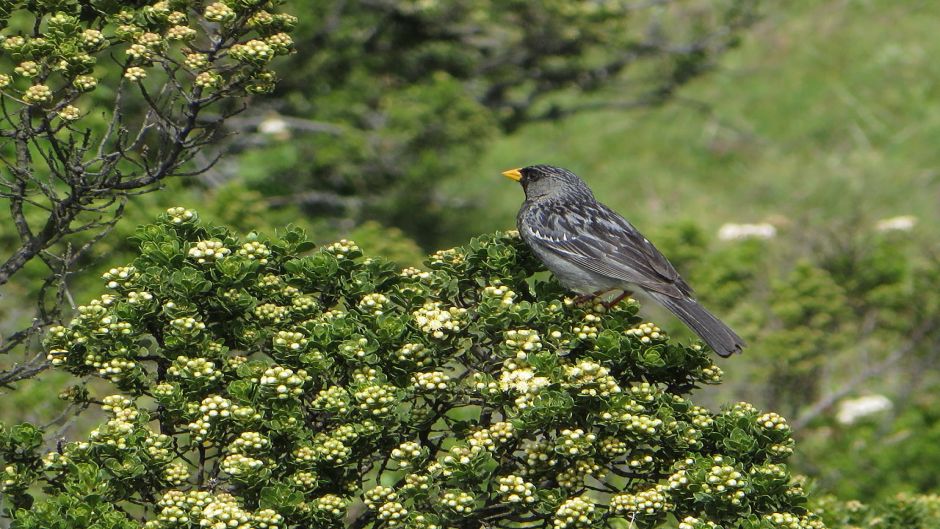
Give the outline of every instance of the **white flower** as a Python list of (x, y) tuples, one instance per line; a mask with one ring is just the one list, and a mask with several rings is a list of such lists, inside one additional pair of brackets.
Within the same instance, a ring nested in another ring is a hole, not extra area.
[(918, 221), (917, 217), (910, 215), (903, 215), (880, 220), (876, 223), (875, 230), (879, 232), (898, 231), (911, 231), (916, 225)]
[(893, 407), (892, 401), (883, 395), (869, 395), (851, 399), (844, 400), (840, 402), (836, 418), (839, 423), (847, 425), (852, 424), (863, 417), (889, 410)]
[(718, 237), (721, 240), (741, 240), (750, 238), (765, 239), (770, 239), (775, 237), (777, 232), (776, 228), (772, 225), (768, 223), (748, 224), (726, 223), (719, 228)]

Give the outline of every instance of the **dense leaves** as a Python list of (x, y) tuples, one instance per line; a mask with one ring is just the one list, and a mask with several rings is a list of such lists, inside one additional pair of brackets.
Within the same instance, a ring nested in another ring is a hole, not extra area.
[[(649, 528), (674, 519), (684, 527), (824, 527), (804, 506), (804, 494), (784, 463), (794, 448), (786, 420), (742, 402), (715, 414), (688, 399), (695, 385), (719, 383), (722, 374), (705, 348), (671, 342), (661, 329), (638, 318), (634, 300), (611, 309), (573, 304), (556, 283), (532, 278), (540, 267), (515, 233), (479, 237), (465, 246), (432, 254), (425, 269), (399, 269), (380, 259), (363, 257), (357, 244), (346, 240), (314, 249), (300, 230), (289, 228), (275, 238), (253, 234), (241, 239), (224, 229), (201, 224), (193, 211), (173, 207), (155, 224), (138, 229), (139, 257), (130, 265), (112, 268), (103, 277), (110, 292), (84, 306), (69, 327), (53, 328), (46, 342), (51, 362), (87, 380), (99, 376), (122, 391), (100, 399), (77, 387), (63, 395), (74, 402), (98, 404), (110, 417), (84, 441), (67, 443), (44, 456), (42, 468), (31, 454), (21, 466), (8, 466), (4, 488), (23, 507), (32, 501), (31, 483), (44, 482), (46, 492), (35, 499), (35, 509), (10, 512), (18, 527), (45, 527), (64, 516), (76, 520), (97, 501), (140, 509), (148, 527), (331, 527), (344, 525), (386, 527), (516, 526), (541, 519), (557, 528), (632, 525)], [(3, 453), (7, 465), (36, 449), (32, 433)], [(120, 527), (132, 518), (112, 509), (99, 526)]]

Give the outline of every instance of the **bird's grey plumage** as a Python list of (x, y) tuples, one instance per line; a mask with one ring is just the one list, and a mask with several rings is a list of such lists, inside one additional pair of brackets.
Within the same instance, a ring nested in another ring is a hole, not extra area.
[(517, 216), (517, 226), (520, 234), (536, 255), (564, 286), (580, 294), (591, 294), (601, 291), (626, 290), (635, 285), (676, 315), (720, 355), (727, 356), (740, 351), (745, 345), (742, 339), (695, 300), (691, 289), (663, 254), (628, 221), (606, 206), (596, 201), (592, 192), (582, 180), (570, 171), (552, 166), (536, 165), (520, 169), (520, 181), (527, 196)]

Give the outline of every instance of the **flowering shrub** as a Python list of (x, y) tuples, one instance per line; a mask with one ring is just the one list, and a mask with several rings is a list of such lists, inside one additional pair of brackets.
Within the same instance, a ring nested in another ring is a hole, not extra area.
[[(35, 285), (44, 285), (36, 293), (39, 318), (0, 344), (0, 355), (31, 342), (31, 337), (58, 320), (60, 303), (45, 298), (46, 289), (65, 288), (64, 278), (81, 266), (81, 259), (123, 214), (126, 196), (154, 190), (166, 177), (201, 174), (215, 163), (200, 150), (218, 138), (220, 126), (246, 107), (252, 95), (273, 91), (276, 80), (270, 61), (293, 52), (291, 33), (298, 19), (279, 11), (280, 0), (153, 0), (136, 2), (41, 0), (27, 2), (0, 0), (0, 169), (0, 199), (9, 205), (10, 219), (2, 222), (11, 229), (1, 234), (0, 287), (18, 273), (36, 274), (27, 264), (34, 259), (44, 263), (49, 280), (33, 277)], [(0, 374), (0, 383), (8, 384), (33, 375), (47, 366), (33, 361)], [(207, 260), (212, 260), (211, 240), (207, 242)]]
[[(343, 241), (313, 250), (301, 231), (291, 228), (273, 238), (252, 234), (243, 240), (221, 228), (202, 225), (195, 213), (172, 208), (155, 224), (138, 229), (139, 258), (104, 275), (108, 292), (82, 308), (69, 326), (51, 329), (46, 344), (50, 361), (84, 379), (106, 378), (119, 392), (102, 398), (80, 385), (62, 396), (82, 405), (100, 406), (109, 417), (84, 440), (64, 443), (41, 456), (42, 433), (26, 424), (2, 431), (3, 488), (16, 527), (125, 527), (168, 528), (407, 527), (411, 528), (552, 526), (557, 529), (596, 527), (653, 527), (670, 520), (683, 529), (726, 527), (816, 529), (824, 525), (802, 506), (805, 495), (784, 464), (794, 446), (785, 419), (742, 402), (714, 414), (687, 398), (695, 385), (719, 383), (722, 375), (707, 349), (671, 342), (664, 331), (640, 320), (634, 301), (611, 308), (574, 305), (556, 283), (532, 279), (540, 267), (517, 236), (497, 233), (430, 256), (427, 270), (399, 270), (384, 260), (363, 257), (355, 242)], [(45, 491), (33, 499), (38, 483)]]

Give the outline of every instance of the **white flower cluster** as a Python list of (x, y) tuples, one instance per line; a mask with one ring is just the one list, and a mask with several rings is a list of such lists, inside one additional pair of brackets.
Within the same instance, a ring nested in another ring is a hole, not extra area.
[(167, 369), (167, 374), (173, 377), (195, 380), (200, 379), (206, 382), (213, 382), (219, 379), (221, 375), (212, 361), (202, 357), (190, 358), (181, 355), (176, 358), (171, 366)]
[(27, 88), (22, 97), (23, 101), (29, 104), (42, 103), (50, 101), (52, 98), (52, 90), (47, 85), (41, 84), (37, 84)]
[(67, 105), (58, 110), (58, 116), (64, 120), (69, 121), (73, 121), (78, 120), (81, 116), (81, 111), (79, 108), (72, 105)]
[(490, 298), (499, 300), (499, 305), (504, 308), (511, 307), (514, 303), (517, 294), (508, 287), (503, 285), (498, 282), (494, 282), (494, 283), (485, 287), (482, 291), (482, 295), (484, 299)]
[(713, 364), (709, 366), (702, 369), (702, 374), (706, 382), (716, 384), (721, 382), (724, 374), (722, 369), (716, 365)]
[(270, 36), (265, 39), (265, 42), (274, 49), (276, 54), (284, 54), (289, 52), (293, 45), (293, 40), (289, 34), (281, 32)]
[(659, 327), (654, 324), (649, 322), (645, 322), (625, 331), (626, 334), (639, 338), (641, 342), (645, 344), (655, 340), (665, 339), (665, 336)]
[(240, 434), (233, 442), (230, 446), (230, 452), (235, 453), (244, 454), (257, 452), (263, 450), (269, 446), (270, 442), (258, 432), (248, 431)]
[(506, 336), (503, 344), (508, 350), (515, 351), (515, 358), (519, 360), (525, 360), (529, 353), (533, 353), (542, 350), (541, 338), (536, 330), (528, 329), (519, 329), (517, 330), (510, 330), (506, 332)]
[(224, 3), (220, 2), (216, 2), (207, 6), (204, 12), (204, 16), (207, 21), (221, 23), (227, 22), (232, 20), (237, 16), (234, 10)]
[(271, 250), (265, 245), (256, 241), (250, 241), (245, 243), (237, 250), (236, 254), (252, 260), (256, 260), (263, 265), (268, 263), (268, 258), (271, 254)]
[(737, 417), (746, 417), (746, 416), (758, 413), (758, 409), (751, 404), (746, 402), (739, 402), (734, 404), (730, 411), (731, 414)]
[(274, 48), (263, 40), (259, 39), (253, 39), (243, 43), (237, 43), (230, 48), (230, 53), (233, 58), (239, 61), (246, 62), (265, 62), (269, 61), (275, 56), (275, 52)]
[(459, 515), (465, 516), (471, 514), (474, 510), (476, 500), (472, 494), (464, 491), (448, 491), (443, 494), (441, 498), (441, 503)]
[(609, 436), (601, 439), (599, 446), (600, 453), (609, 458), (613, 459), (626, 454), (629, 452), (629, 447), (626, 442), (626, 441), (615, 436)]
[(692, 459), (688, 458), (680, 462), (679, 462), (674, 465), (675, 470), (673, 474), (671, 474), (667, 481), (667, 487), (671, 490), (683, 489), (689, 485), (690, 483), (688, 468), (696, 462)]
[(559, 451), (568, 456), (577, 456), (592, 452), (592, 444), (596, 439), (596, 435), (592, 433), (587, 433), (581, 428), (575, 429), (565, 429), (561, 431), (559, 436), (556, 440), (556, 445)]
[(311, 378), (305, 370), (301, 369), (295, 371), (289, 368), (275, 365), (265, 370), (259, 381), (262, 387), (272, 391), (278, 399), (286, 399), (292, 396), (300, 396), (303, 392), (302, 385)]
[(170, 323), (176, 333), (182, 335), (195, 336), (206, 327), (204, 323), (192, 317), (181, 317), (173, 319)]
[(430, 488), (430, 477), (425, 474), (409, 474), (405, 476), (405, 483), (402, 488), (403, 491), (416, 492), (427, 492)]
[(380, 293), (371, 293), (363, 297), (360, 301), (358, 305), (362, 310), (373, 315), (378, 316), (384, 314), (385, 307), (389, 300), (386, 296)]
[(557, 474), (556, 480), (561, 487), (572, 489), (579, 488), (589, 479), (603, 480), (606, 474), (601, 466), (592, 458), (585, 458), (576, 461), (570, 466)]
[(174, 490), (169, 490), (158, 500), (157, 504), (160, 510), (157, 518), (146, 523), (145, 529), (155, 529), (166, 526), (174, 526), (178, 524), (186, 524), (190, 522), (192, 517), (198, 520), (200, 514), (204, 507), (208, 505), (212, 498), (211, 494), (207, 491), (194, 491), (185, 492)]
[(768, 430), (772, 430), (784, 432), (788, 432), (790, 428), (785, 418), (776, 413), (770, 412), (762, 415), (757, 418), (756, 421), (759, 426)]
[(363, 495), (363, 499), (367, 508), (374, 510), (382, 504), (386, 502), (395, 500), (398, 498), (398, 494), (391, 488), (380, 485), (377, 486), (367, 491)]
[(107, 282), (106, 285), (108, 289), (127, 288), (132, 286), (134, 280), (140, 276), (135, 267), (131, 266), (127, 266), (123, 267), (118, 267), (110, 269), (101, 276)]
[(163, 478), (169, 483), (176, 486), (181, 485), (189, 479), (189, 470), (187, 464), (181, 461), (174, 461), (163, 469)]
[(148, 454), (157, 461), (168, 461), (173, 458), (172, 445), (172, 438), (165, 434), (150, 433), (145, 440), (146, 449)]
[(396, 360), (400, 362), (406, 362), (413, 363), (418, 367), (424, 367), (430, 364), (430, 352), (425, 345), (416, 343), (409, 343), (402, 346), (396, 353)]
[(601, 325), (601, 318), (597, 315), (592, 313), (588, 313), (584, 315), (582, 324), (572, 328), (572, 331), (578, 339), (585, 340), (592, 339), (596, 339)]
[(221, 418), (227, 418), (231, 416), (231, 412), (232, 404), (229, 400), (217, 395), (214, 395), (203, 399), (197, 410), (203, 414), (200, 418), (188, 424), (187, 427), (196, 441), (204, 441), (208, 435), (211, 424)]
[(353, 450), (339, 439), (321, 433), (315, 436), (312, 449), (313, 461), (320, 461), (335, 464), (345, 464)]
[(692, 516), (684, 517), (678, 526), (678, 529), (718, 529), (720, 526), (711, 521), (706, 521)]
[(508, 503), (532, 503), (536, 501), (535, 492), (535, 484), (525, 481), (522, 477), (514, 475), (508, 475), (497, 479), (498, 486), (497, 490), (502, 501)]
[(120, 449), (126, 449), (128, 436), (138, 427), (135, 423), (139, 416), (139, 412), (131, 400), (122, 395), (111, 395), (103, 399), (102, 409), (110, 413), (111, 417), (103, 426), (92, 430), (89, 437), (92, 441), (102, 443)]
[(753, 476), (759, 475), (769, 477), (778, 480), (785, 480), (787, 477), (787, 469), (784, 465), (769, 463), (768, 463), (751, 468), (750, 474)]
[(299, 471), (290, 476), (289, 481), (296, 486), (303, 489), (309, 489), (315, 487), (319, 480), (319, 476), (315, 472), (307, 471)]
[(391, 451), (391, 457), (397, 461), (400, 467), (405, 468), (414, 466), (415, 462), (422, 456), (422, 450), (421, 446), (418, 442), (410, 441), (406, 441)]
[[(367, 355), (366, 348), (368, 345), (368, 340), (365, 338), (360, 338), (354, 342), (347, 342), (340, 346), (340, 351), (347, 357), (363, 358)], [(373, 376), (367, 378), (374, 378), (374, 373)]]
[(724, 497), (733, 505), (739, 505), (745, 496), (744, 488), (746, 487), (747, 483), (743, 475), (731, 465), (724, 464), (723, 457), (716, 454), (713, 458), (713, 465), (710, 469), (705, 481), (701, 486), (702, 492), (707, 494), (716, 493)]
[(275, 348), (293, 351), (302, 350), (306, 345), (307, 341), (302, 332), (286, 331), (278, 331), (273, 340), (273, 344)]
[(317, 395), (312, 404), (313, 408), (322, 409), (338, 415), (343, 415), (349, 412), (349, 394), (346, 389), (340, 386), (330, 386), (320, 391)]
[(628, 514), (653, 516), (667, 512), (672, 509), (672, 505), (669, 501), (666, 491), (667, 489), (662, 485), (657, 485), (646, 490), (638, 492), (634, 494), (624, 493), (614, 495), (610, 500), (610, 509), (619, 514)]
[(792, 455), (793, 451), (793, 440), (791, 439), (784, 443), (777, 443), (770, 446), (769, 449), (773, 456), (779, 459), (784, 459)]
[(353, 392), (353, 396), (359, 404), (359, 409), (363, 411), (369, 412), (373, 415), (386, 415), (391, 412), (397, 399), (395, 398), (396, 387), (391, 385), (376, 383), (366, 384), (361, 386)]
[(452, 265), (458, 265), (464, 262), (464, 256), (455, 249), (451, 248), (452, 249), (440, 250), (430, 256), (430, 264), (433, 266), (438, 266), (447, 264)]
[(643, 414), (635, 414), (627, 411), (616, 413), (606, 412), (601, 415), (605, 420), (619, 423), (624, 429), (639, 435), (648, 436), (654, 436), (659, 428), (663, 425), (663, 421), (655, 417)]
[(451, 381), (451, 377), (445, 373), (438, 371), (432, 371), (428, 372), (420, 372), (412, 375), (412, 380), (414, 387), (420, 391), (442, 391), (449, 388)]
[(92, 90), (97, 86), (98, 82), (94, 77), (87, 75), (78, 75), (73, 81), (73, 85), (80, 90), (84, 91), (88, 91)]
[(353, 241), (345, 239), (339, 241), (328, 245), (324, 247), (324, 250), (332, 254), (339, 259), (343, 259), (348, 257), (351, 255), (357, 255), (361, 252), (361, 248)]
[(609, 369), (591, 360), (583, 359), (572, 366), (565, 366), (565, 372), (566, 380), (564, 386), (576, 389), (580, 395), (592, 397), (607, 397), (621, 393), (621, 389), (614, 378), (609, 373)]
[(431, 273), (414, 267), (407, 267), (401, 270), (400, 275), (405, 278), (421, 280), (426, 280), (431, 277)]
[(776, 512), (764, 516), (764, 520), (768, 522), (776, 529), (825, 529), (824, 523), (820, 520), (816, 519), (812, 513), (801, 516), (790, 513), (785, 513)]
[(344, 515), (348, 504), (347, 500), (339, 496), (332, 494), (327, 494), (314, 500), (313, 504), (315, 509), (334, 518), (338, 518)]
[(486, 428), (473, 432), (467, 442), (472, 453), (475, 454), (483, 450), (493, 451), (499, 446), (506, 443), (514, 437), (514, 428), (511, 422), (497, 422)]
[(514, 404), (520, 410), (531, 406), (541, 389), (552, 382), (545, 376), (537, 376), (534, 370), (526, 364), (510, 360), (504, 363), (498, 383), (499, 389), (505, 393), (517, 394)]
[(436, 339), (442, 339), (447, 334), (457, 333), (467, 323), (464, 319), (466, 313), (466, 309), (452, 307), (442, 310), (440, 302), (426, 302), (421, 308), (413, 312), (413, 317), (418, 327), (424, 332), (429, 334)]
[(642, 469), (649, 468), (655, 460), (650, 452), (639, 450), (635, 450), (627, 463), (632, 469)]
[(691, 421), (693, 425), (699, 428), (706, 428), (711, 427), (714, 423), (714, 419), (708, 410), (699, 406), (694, 406), (689, 410), (689, 414), (691, 417)]
[(381, 505), (378, 510), (377, 516), (379, 520), (385, 521), (385, 524), (389, 527), (397, 527), (404, 523), (407, 515), (408, 515), (408, 511), (400, 502), (394, 501), (390, 501)]
[(551, 445), (548, 441), (527, 439), (523, 441), (522, 447), (525, 454), (527, 467), (531, 469), (550, 467), (555, 466), (558, 462)]
[(195, 246), (191, 247), (188, 252), (189, 257), (193, 259), (199, 264), (212, 264), (230, 254), (231, 250), (225, 247), (221, 241), (213, 240), (204, 240), (197, 242)]
[(182, 207), (171, 207), (166, 210), (166, 214), (169, 220), (173, 224), (182, 224), (188, 222), (194, 221), (197, 217), (196, 213), (192, 210)]
[(127, 293), (126, 300), (128, 304), (135, 305), (140, 305), (149, 302), (153, 300), (153, 296), (151, 293), (144, 291), (131, 291)]
[(197, 31), (194, 29), (184, 25), (176, 25), (167, 29), (166, 34), (166, 38), (169, 40), (191, 40), (197, 36)]
[(290, 309), (284, 306), (280, 306), (272, 303), (265, 303), (255, 307), (254, 312), (255, 316), (260, 320), (271, 323), (280, 323), (288, 316)]
[(251, 518), (250, 513), (244, 510), (239, 503), (236, 498), (226, 493), (220, 493), (209, 503), (202, 510), (201, 515), (200, 526), (208, 529), (252, 529)]
[(553, 522), (553, 526), (557, 529), (573, 529), (588, 528), (592, 526), (596, 509), (592, 500), (585, 496), (581, 496), (568, 499), (556, 510)]
[(316, 310), (318, 305), (315, 297), (306, 295), (295, 296), (291, 301), (291, 310), (296, 313), (303, 314), (308, 314)]

